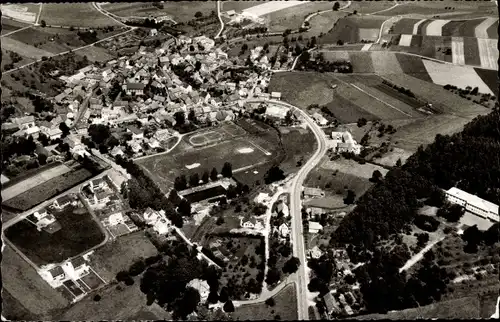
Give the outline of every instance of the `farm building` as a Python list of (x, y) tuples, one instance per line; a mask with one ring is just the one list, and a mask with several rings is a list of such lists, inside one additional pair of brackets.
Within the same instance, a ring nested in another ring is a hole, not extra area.
[(316, 113), (313, 114), (312, 117), (319, 125), (324, 126), (328, 124), (328, 120), (326, 119), (320, 114), (316, 112)]
[(455, 187), (451, 187), (448, 191), (444, 191), (449, 202), (463, 206), (466, 210), (478, 216), (494, 221), (499, 221), (499, 206), (495, 204), (482, 199), (474, 195), (468, 193)]
[(304, 197), (324, 197), (325, 195), (323, 191), (321, 189), (317, 188), (308, 187), (304, 187), (304, 192), (303, 190)]
[(332, 142), (331, 147), (339, 153), (348, 152), (358, 154), (361, 152), (361, 146), (355, 141), (350, 133), (346, 131), (347, 132), (332, 132), (331, 136), (333, 141)]
[(288, 108), (275, 105), (272, 105), (272, 104), (266, 108), (265, 115), (271, 117), (282, 119), (284, 119), (285, 118), (287, 114), (289, 109)]

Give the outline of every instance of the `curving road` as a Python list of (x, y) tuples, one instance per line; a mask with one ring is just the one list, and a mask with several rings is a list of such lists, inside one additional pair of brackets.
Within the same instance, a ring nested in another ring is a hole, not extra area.
[(299, 259), (301, 264), (297, 273), (297, 285), (298, 315), (298, 320), (309, 320), (307, 291), (308, 277), (306, 271), (306, 265), (307, 265), (303, 231), (302, 219), (301, 208), (302, 210), (301, 199), (302, 185), (310, 171), (316, 166), (327, 151), (327, 144), (325, 135), (322, 130), (307, 113), (292, 105), (281, 101), (269, 100), (247, 100), (250, 102), (266, 102), (285, 106), (299, 112), (315, 136), (318, 143), (317, 149), (315, 153), (299, 171), (294, 178), (291, 185), (290, 197), (290, 213), (292, 217), (292, 227), (293, 255)]
[(221, 27), (219, 31), (215, 37), (215, 39), (219, 38), (221, 34), (223, 31), (224, 27), (224, 23), (221, 17), (221, 1), (217, 1), (217, 12), (218, 18), (221, 24)]

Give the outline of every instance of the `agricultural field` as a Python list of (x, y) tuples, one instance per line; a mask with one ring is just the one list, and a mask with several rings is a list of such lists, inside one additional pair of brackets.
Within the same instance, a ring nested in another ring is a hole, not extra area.
[(44, 168), (33, 171), (27, 176), (24, 175), (16, 177), (11, 182), (10, 180), (8, 185), (4, 186), (1, 193), (3, 201), (6, 201), (20, 194), (60, 175), (62, 175), (72, 170), (64, 164), (55, 164)]
[(117, 57), (117, 55), (113, 55), (113, 53), (101, 47), (95, 46), (91, 46), (93, 47), (88, 47), (75, 51), (76, 54), (80, 56), (86, 56), (89, 61), (94, 62), (105, 62), (113, 59)]
[(90, 171), (83, 168), (81, 168), (76, 170), (62, 174), (32, 188), (2, 203), (4, 205), (8, 207), (24, 211), (33, 207), (48, 199), (49, 199), (69, 189), (91, 177), (92, 175)]
[(363, 40), (368, 40), (375, 41), (378, 37), (379, 31), (382, 24), (385, 19), (387, 18), (378, 16), (368, 16), (356, 17), (353, 16), (338, 20), (334, 28), (323, 36), (322, 38), (318, 39), (318, 43), (323, 45), (326, 44), (336, 44), (339, 39), (345, 43), (357, 43)]
[[(220, 172), (225, 162), (231, 162), (234, 173), (241, 168), (249, 167), (250, 168), (258, 164), (262, 164), (275, 159), (275, 145), (259, 137), (246, 138), (234, 137), (216, 144), (196, 148), (192, 146), (182, 150), (178, 147), (168, 154), (141, 160), (137, 162), (151, 172), (156, 174), (155, 179), (163, 186), (167, 187), (172, 185), (175, 178), (182, 174), (188, 176), (193, 173), (201, 174), (205, 171), (211, 171), (214, 167)], [(224, 128), (220, 128), (221, 133), (225, 133)], [(203, 132), (215, 132), (214, 130)], [(185, 142), (189, 143), (189, 138)]]
[(22, 56), (38, 60), (45, 56), (49, 57), (53, 55), (51, 52), (35, 47), (14, 39), (9, 36), (2, 38), (2, 50), (7, 50), (15, 52)]
[(146, 258), (152, 256), (157, 255), (158, 251), (148, 238), (145, 236), (144, 231), (139, 231), (120, 237), (107, 243), (103, 246), (95, 250), (90, 257), (91, 266), (95, 269), (98, 274), (104, 278), (108, 282), (113, 280), (118, 272), (124, 270), (128, 270), (131, 265), (140, 258)]
[[(3, 284), (3, 288), (2, 297), (4, 297), (3, 308), (3, 315), (7, 317), (4, 313), (8, 313), (13, 307), (8, 307), (9, 303), (9, 298), (4, 298), (7, 292), (12, 299), (18, 301), (13, 306), (20, 306), (28, 311), (33, 320), (51, 320), (54, 318), (51, 313), (52, 310), (63, 309), (70, 303), (60, 293), (51, 287), (39, 276), (33, 267), (32, 267), (19, 255), (15, 251), (11, 246), (6, 245), (2, 250), (2, 261), (1, 266), (3, 276), (9, 277), (2, 280)], [(21, 312), (13, 312), (14, 314)]]
[[(326, 2), (305, 2), (298, 5), (261, 15), (261, 16), (265, 21), (269, 32), (282, 32), (288, 29), (295, 30), (301, 27), (304, 20), (309, 14), (319, 11), (332, 9), (334, 3)], [(252, 10), (257, 11), (258, 7), (254, 7), (246, 11)], [(279, 5), (279, 2), (274, 2), (274, 5)], [(287, 2), (282, 2), (281, 5), (284, 6)], [(288, 2), (291, 5), (293, 2)]]
[(498, 23), (498, 19), (490, 18), (480, 18), (465, 20), (433, 19), (423, 19), (403, 18), (394, 24), (391, 33), (396, 34), (410, 34), (424, 36), (443, 36), (466, 37), (489, 38), (499, 38), (496, 36), (491, 34), (491, 30)]
[(63, 228), (53, 233), (37, 230), (36, 226), (26, 220), (21, 221), (8, 228), (5, 232), (6, 237), (21, 251), (37, 265), (43, 265), (51, 263), (58, 263), (77, 255), (95, 246), (104, 241), (105, 236), (98, 225), (82, 204), (77, 207), (73, 206), (68, 206), (59, 211), (50, 211)]
[(470, 86), (473, 88), (478, 87), (480, 93), (487, 93), (494, 94), (478, 75), (473, 67), (465, 66), (461, 66), (438, 63), (433, 61), (423, 60), (424, 65), (427, 70), (429, 75), (434, 83), (438, 85), (444, 85), (448, 84), (463, 88)]
[(3, 14), (7, 17), (9, 17), (18, 21), (21, 21), (29, 23), (35, 23), (36, 19), (39, 12), (39, 8), (40, 4), (29, 3), (31, 4), (16, 4), (2, 5), (1, 9)]
[(243, 11), (244, 10), (255, 6), (260, 5), (264, 2), (262, 1), (255, 1), (249, 0), (251, 1), (227, 1), (221, 2), (221, 12), (225, 12), (227, 11), (234, 10), (237, 12)]
[(438, 1), (434, 2), (407, 2), (387, 11), (384, 11), (383, 14), (389, 16), (395, 16), (408, 14), (415, 15), (425, 15), (430, 16), (447, 14), (454, 15), (462, 14), (468, 17), (475, 15), (481, 16), (490, 15), (492, 16), (497, 15), (497, 8), (493, 2), (487, 1), (483, 2), (480, 4), (470, 2)]
[(31, 25), (27, 24), (21, 22), (6, 18), (2, 16), (1, 19), (1, 23), (2, 27), (1, 31), (1, 35), (4, 35), (23, 28), (28, 27)]
[(494, 94), (494, 95), (498, 97), (499, 95), (499, 91), (498, 74), (496, 71), (487, 69), (475, 68), (474, 69), (477, 74), (489, 88)]
[(59, 26), (90, 27), (98, 27), (115, 26), (119, 24), (112, 19), (96, 10), (91, 3), (75, 3), (70, 6), (64, 4), (52, 3), (43, 4), (43, 7), (40, 20), (44, 20), (48, 26), (52, 25)]
[(303, 33), (303, 38), (307, 37), (309, 38), (313, 36), (318, 37), (321, 33), (325, 34), (332, 29), (337, 22), (339, 20), (346, 17), (349, 13), (342, 11), (327, 11), (316, 15), (309, 19), (309, 25), (310, 27), (307, 32)]
[(291, 285), (287, 286), (276, 295), (273, 298), (275, 302), (275, 306), (271, 307), (263, 303), (247, 305), (243, 305), (235, 309), (235, 312), (230, 314), (231, 319), (238, 321), (241, 320), (276, 320), (279, 315), (279, 320), (297, 320), (297, 305), (295, 284)]
[[(428, 82), (432, 82), (432, 80), (428, 74), (427, 70), (424, 65), (422, 59), (419, 57), (408, 55), (396, 53), (395, 55), (397, 60), (403, 71), (403, 73), (422, 80)], [(401, 75), (403, 74), (398, 74)]]
[(195, 18), (194, 16), (196, 12), (200, 11), (205, 16), (209, 16), (212, 11), (217, 11), (216, 2), (208, 1), (200, 1), (196, 2), (186, 1), (180, 1), (170, 2), (162, 2), (163, 9), (158, 8), (149, 3), (134, 2), (128, 3), (107, 3), (102, 6), (104, 9), (120, 17), (147, 17), (152, 15), (156, 17), (163, 16), (168, 16), (177, 22), (186, 22)]
[(364, 118), (368, 120), (377, 120), (380, 118), (364, 109), (348, 99), (343, 97), (338, 92), (334, 92), (332, 101), (326, 105), (328, 109), (332, 112), (339, 121), (343, 123), (352, 123), (356, 122), (360, 118)]

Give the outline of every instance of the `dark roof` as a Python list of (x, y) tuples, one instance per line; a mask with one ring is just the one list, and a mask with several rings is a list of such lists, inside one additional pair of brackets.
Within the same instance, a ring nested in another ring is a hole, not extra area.
[(49, 271), (53, 277), (56, 277), (64, 274), (64, 272), (61, 266), (57, 266), (53, 268), (49, 270)]
[(59, 205), (61, 205), (72, 202), (72, 198), (68, 195), (65, 195), (61, 197), (56, 200)]
[(135, 134), (140, 134), (144, 132), (135, 126), (132, 125), (127, 127), (131, 132)]
[(85, 265), (85, 259), (84, 261), (83, 257), (79, 256), (79, 257), (72, 259), (71, 262), (73, 266), (75, 269), (83, 265), (84, 263)]
[(145, 88), (145, 84), (141, 83), (127, 83), (127, 89), (134, 90), (143, 90)]

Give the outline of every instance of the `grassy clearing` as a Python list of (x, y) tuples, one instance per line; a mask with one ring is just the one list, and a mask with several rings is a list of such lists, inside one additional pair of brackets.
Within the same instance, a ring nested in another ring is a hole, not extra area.
[(28, 310), (15, 298), (5, 289), (2, 292), (2, 302), (3, 300), (2, 307), (3, 309), (2, 316), (9, 320), (35, 320), (38, 318)]
[(94, 62), (105, 62), (113, 59), (116, 58), (112, 53), (105, 49), (100, 47), (92, 46), (93, 47), (88, 47), (74, 52), (77, 53), (75, 54), (82, 56), (86, 56), (89, 61)]
[(234, 10), (238, 12), (251, 7), (262, 4), (262, 2), (260, 1), (225, 1), (221, 3), (221, 12), (230, 11), (230, 10)]
[(92, 265), (96, 272), (107, 281), (113, 280), (118, 272), (122, 270), (128, 270), (131, 264), (140, 258), (145, 258), (156, 255), (159, 252), (145, 235), (143, 231), (138, 231), (127, 235), (122, 236), (115, 240), (109, 242), (95, 251), (90, 257)]
[(286, 287), (274, 297), (275, 303), (275, 307), (270, 307), (263, 303), (248, 305), (244, 305), (236, 308), (235, 312), (230, 315), (231, 318), (235, 320), (274, 320), (278, 315), (281, 320), (297, 320), (297, 305), (295, 284), (291, 285)]
[(91, 172), (86, 169), (82, 168), (61, 175), (47, 181), (43, 185), (39, 185), (26, 191), (3, 203), (6, 206), (24, 211), (33, 207), (48, 199), (49, 199), (59, 194), (84, 181), (92, 176)]
[(47, 25), (90, 27), (101, 27), (118, 25), (118, 23), (105, 15), (94, 9), (91, 3), (75, 3), (70, 6), (62, 3), (60, 4), (52, 3), (50, 4), (44, 4), (41, 15), (40, 20), (45, 20)]
[(97, 245), (103, 241), (105, 237), (98, 225), (84, 207), (80, 203), (80, 207), (67, 206), (61, 211), (53, 212), (56, 219), (61, 224), (62, 228), (52, 234), (44, 231), (38, 231), (35, 226), (26, 220), (21, 221), (10, 227), (6, 231), (6, 237), (10, 239), (20, 250), (36, 264), (41, 265), (61, 262), (66, 259), (77, 255)]
[(97, 293), (101, 296), (101, 300), (97, 302), (93, 300), (93, 296), (86, 297), (60, 314), (57, 319), (60, 320), (112, 320), (135, 320), (150, 319), (154, 320), (171, 319), (170, 315), (156, 304), (149, 306), (146, 303), (146, 297), (140, 290), (139, 284), (140, 284), (138, 277), (134, 285), (130, 286), (112, 284)]
[(343, 18), (347, 16), (347, 12), (337, 11), (328, 11), (323, 13), (316, 15), (309, 20), (310, 25), (310, 29), (304, 33), (303, 37), (310, 37), (314, 36), (318, 37), (321, 32), (325, 34), (332, 29), (334, 25), (338, 20)]
[(1, 35), (3, 35), (22, 28), (29, 26), (29, 24), (27, 24), (10, 19), (2, 17), (1, 20), (2, 29), (1, 30)]
[[(2, 261), (1, 265), (2, 271), (2, 275), (9, 278), (2, 278), (3, 286), (3, 292), (7, 291), (12, 297), (18, 301), (21, 306), (31, 313), (35, 320), (52, 320), (54, 317), (50, 314), (51, 310), (64, 308), (69, 304), (62, 295), (43, 281), (33, 268), (26, 262), (9, 246), (5, 244), (5, 248), (2, 251)], [(3, 304), (4, 311), (9, 312), (10, 308), (8, 308), (9, 302)], [(17, 304), (13, 303), (12, 310)], [(2, 293), (3, 298), (6, 294)]]
[(356, 43), (361, 41), (362, 39), (360, 35), (360, 29), (363, 29), (362, 35), (366, 37), (368, 34), (365, 30), (371, 29), (375, 29), (379, 30), (382, 23), (385, 19), (384, 17), (374, 16), (366, 16), (360, 17), (353, 16), (341, 19), (337, 23), (334, 28), (317, 41), (321, 44), (335, 44), (338, 40), (342, 40), (345, 43)]

